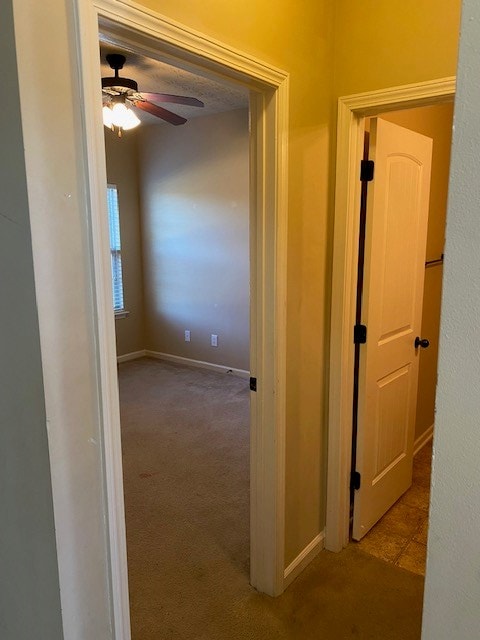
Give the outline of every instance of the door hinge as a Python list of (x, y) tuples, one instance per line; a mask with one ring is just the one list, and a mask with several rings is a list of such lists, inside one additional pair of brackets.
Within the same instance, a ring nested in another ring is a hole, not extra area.
[(359, 490), (361, 485), (361, 474), (357, 471), (351, 473), (351, 488), (355, 490)]
[(362, 324), (358, 324), (354, 326), (354, 344), (365, 344), (367, 339), (367, 327)]
[(254, 377), (250, 377), (250, 390), (256, 392), (257, 390), (257, 379)]
[(374, 176), (374, 160), (361, 160), (360, 180), (363, 182), (369, 182), (373, 180)]

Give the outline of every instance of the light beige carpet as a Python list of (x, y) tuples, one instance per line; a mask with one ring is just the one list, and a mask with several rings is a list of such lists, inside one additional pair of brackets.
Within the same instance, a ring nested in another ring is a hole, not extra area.
[(228, 375), (146, 359), (121, 364), (119, 368), (130, 594), (133, 640), (242, 640), (246, 639), (339, 640), (350, 638), (385, 640), (411, 640), (420, 638), (423, 579), (352, 548), (340, 554), (322, 553), (280, 598), (274, 599), (258, 594), (248, 584), (248, 488), (249, 483), (248, 402), (248, 381)]

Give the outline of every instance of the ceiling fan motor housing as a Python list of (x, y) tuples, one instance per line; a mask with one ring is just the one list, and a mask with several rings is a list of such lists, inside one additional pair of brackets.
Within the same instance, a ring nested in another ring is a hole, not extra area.
[(138, 84), (132, 79), (119, 77), (117, 76), (115, 77), (110, 77), (102, 78), (102, 88), (106, 88), (110, 89), (119, 93), (124, 93), (128, 91), (138, 92)]
[(123, 78), (118, 75), (118, 71), (123, 68), (126, 58), (121, 54), (107, 54), (106, 59), (110, 66), (115, 72), (115, 77), (110, 77), (102, 78), (102, 88), (108, 88), (121, 94), (132, 91), (134, 92), (138, 92), (138, 83), (132, 79), (127, 78)]

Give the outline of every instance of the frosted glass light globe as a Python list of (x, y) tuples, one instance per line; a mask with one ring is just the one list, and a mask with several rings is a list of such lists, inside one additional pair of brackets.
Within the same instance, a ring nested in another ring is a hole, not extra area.
[(111, 128), (113, 124), (113, 114), (112, 109), (108, 106), (106, 104), (103, 108), (102, 112), (103, 116), (103, 123), (107, 128)]
[(117, 127), (119, 136), (121, 136), (121, 131), (132, 129), (142, 123), (132, 110), (126, 107), (124, 103), (119, 102), (112, 105), (105, 105), (102, 110), (103, 118), (103, 122), (106, 127), (112, 129)]

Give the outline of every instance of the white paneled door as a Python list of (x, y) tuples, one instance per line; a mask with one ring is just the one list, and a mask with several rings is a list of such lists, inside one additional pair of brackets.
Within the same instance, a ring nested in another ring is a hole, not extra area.
[(360, 473), (360, 487), (354, 494), (353, 539), (360, 540), (368, 531), (411, 485), (419, 355), (420, 347), (416, 341), (420, 336), (428, 214), (432, 144), (431, 139), (378, 118), (371, 119), (369, 158), (375, 162), (374, 177), (368, 188), (365, 240), (364, 278), (362, 300), (362, 322), (367, 328), (367, 341), (360, 346), (358, 394), (356, 471)]

